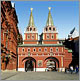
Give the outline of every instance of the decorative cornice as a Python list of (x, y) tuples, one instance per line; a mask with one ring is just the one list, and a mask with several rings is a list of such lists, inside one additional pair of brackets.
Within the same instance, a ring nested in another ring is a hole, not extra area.
[(23, 45), (18, 45), (18, 47), (60, 47), (58, 46), (63, 47), (65, 46), (61, 44), (21, 44)]

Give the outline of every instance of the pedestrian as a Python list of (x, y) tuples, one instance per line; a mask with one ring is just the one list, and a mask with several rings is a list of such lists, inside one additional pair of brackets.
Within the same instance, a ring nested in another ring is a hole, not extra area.
[(65, 73), (67, 73), (67, 68), (65, 68)]
[(73, 66), (70, 66), (71, 75), (73, 72)]
[(78, 64), (75, 69), (76, 69), (76, 73), (80, 72), (79, 71), (79, 69)]

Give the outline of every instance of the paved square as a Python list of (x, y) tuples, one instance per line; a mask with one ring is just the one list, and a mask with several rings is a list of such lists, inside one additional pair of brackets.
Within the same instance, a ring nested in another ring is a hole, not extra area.
[(1, 73), (1, 76), (2, 80), (79, 80), (79, 74), (74, 74), (76, 73), (73, 74), (61, 72), (3, 72), (5, 73)]

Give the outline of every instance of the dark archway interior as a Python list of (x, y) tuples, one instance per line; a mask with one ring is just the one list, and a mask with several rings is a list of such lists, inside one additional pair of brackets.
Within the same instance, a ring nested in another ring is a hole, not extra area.
[(31, 60), (27, 60), (25, 63), (25, 69), (26, 73), (28, 71), (33, 71), (34, 67), (33, 62)]
[[(35, 69), (36, 72), (36, 60), (34, 58), (30, 57), (27, 57), (25, 58), (21, 61), (27, 60), (25, 63), (25, 69), (26, 73), (28, 71), (33, 71), (34, 69), (35, 66)], [(34, 67), (34, 63), (35, 65)]]

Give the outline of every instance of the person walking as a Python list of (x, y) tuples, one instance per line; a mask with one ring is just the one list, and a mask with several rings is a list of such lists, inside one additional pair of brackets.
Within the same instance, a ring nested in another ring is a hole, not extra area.
[(70, 66), (71, 75), (73, 72), (73, 66)]
[(76, 69), (76, 73), (80, 72), (79, 71), (79, 69), (78, 64), (75, 69)]

